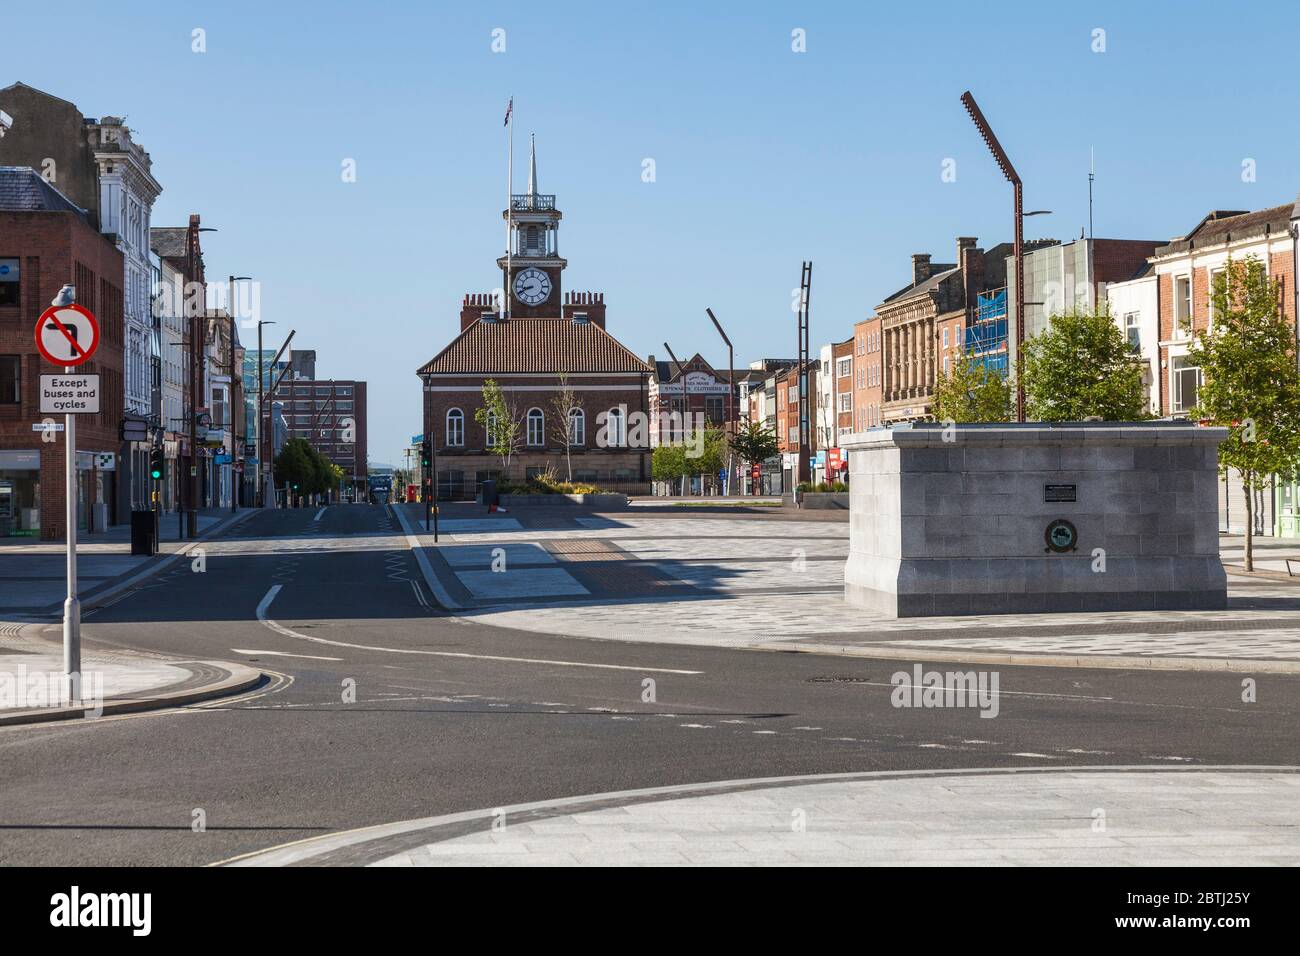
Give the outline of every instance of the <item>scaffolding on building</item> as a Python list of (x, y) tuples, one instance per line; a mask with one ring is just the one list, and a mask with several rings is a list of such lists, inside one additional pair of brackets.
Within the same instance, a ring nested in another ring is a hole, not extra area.
[(1003, 288), (978, 294), (974, 321), (966, 328), (964, 345), (966, 353), (985, 368), (1005, 378), (1008, 372), (1008, 334), (1007, 289)]

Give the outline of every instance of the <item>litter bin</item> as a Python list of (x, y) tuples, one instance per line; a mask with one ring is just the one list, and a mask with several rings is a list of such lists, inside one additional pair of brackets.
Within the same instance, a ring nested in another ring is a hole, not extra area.
[(133, 510), (131, 514), (131, 555), (153, 555), (157, 553), (157, 513), (152, 510)]
[(496, 480), (490, 479), (482, 481), (480, 493), (480, 504), (491, 507), (499, 505), (498, 498), (495, 481)]

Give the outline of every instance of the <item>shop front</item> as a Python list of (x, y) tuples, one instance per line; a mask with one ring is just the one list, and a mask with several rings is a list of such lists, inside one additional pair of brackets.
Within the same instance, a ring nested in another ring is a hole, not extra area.
[(40, 453), (38, 449), (0, 450), (0, 537), (38, 537), (40, 529)]
[(1287, 480), (1279, 477), (1276, 487), (1274, 535), (1280, 538), (1300, 538), (1300, 480)]

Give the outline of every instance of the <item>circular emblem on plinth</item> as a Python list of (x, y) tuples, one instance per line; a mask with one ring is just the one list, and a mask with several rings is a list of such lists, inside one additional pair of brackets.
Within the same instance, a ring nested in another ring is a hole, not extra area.
[(1051, 522), (1045, 530), (1045, 539), (1048, 551), (1052, 552), (1061, 553), (1077, 550), (1077, 531), (1075, 527), (1070, 521), (1063, 519), (1058, 519)]

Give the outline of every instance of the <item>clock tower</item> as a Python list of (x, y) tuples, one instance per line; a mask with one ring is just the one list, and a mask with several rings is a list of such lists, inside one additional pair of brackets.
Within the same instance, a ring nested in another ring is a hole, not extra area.
[(527, 193), (511, 195), (511, 208), (502, 213), (509, 225), (510, 254), (497, 259), (497, 263), (504, 276), (509, 315), (517, 317), (559, 317), (561, 313), (561, 273), (568, 263), (558, 255), (558, 228), (562, 215), (555, 207), (555, 194), (542, 194), (537, 191), (535, 142), (530, 142), (530, 163)]

